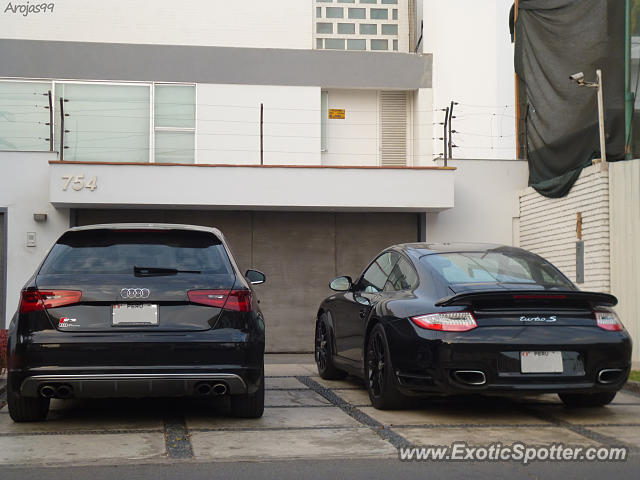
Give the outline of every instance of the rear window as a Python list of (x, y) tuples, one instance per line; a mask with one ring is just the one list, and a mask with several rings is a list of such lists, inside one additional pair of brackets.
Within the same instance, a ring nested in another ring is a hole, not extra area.
[(55, 244), (40, 270), (39, 274), (77, 274), (84, 273), (107, 274), (134, 274), (134, 266), (152, 268), (164, 268), (193, 271), (198, 271), (202, 274), (232, 274), (233, 270), (226, 252), (220, 240), (213, 234), (206, 232), (178, 230), (136, 231), (106, 230), (97, 230), (68, 232)]
[(539, 257), (525, 252), (492, 250), (484, 252), (462, 252), (433, 254), (422, 257), (421, 261), (430, 266), (450, 284), (489, 283), (512, 283), (535, 284), (564, 287), (572, 287), (571, 283), (552, 265)]

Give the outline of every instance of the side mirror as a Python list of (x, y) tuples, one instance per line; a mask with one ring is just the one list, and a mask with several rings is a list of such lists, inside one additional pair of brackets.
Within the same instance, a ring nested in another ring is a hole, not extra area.
[(349, 291), (352, 286), (352, 281), (351, 277), (347, 276), (341, 276), (334, 279), (329, 285), (330, 288), (335, 291), (342, 292)]
[(254, 285), (263, 284), (266, 280), (266, 275), (263, 273), (259, 271), (250, 269), (246, 271), (245, 276), (249, 281), (252, 285)]

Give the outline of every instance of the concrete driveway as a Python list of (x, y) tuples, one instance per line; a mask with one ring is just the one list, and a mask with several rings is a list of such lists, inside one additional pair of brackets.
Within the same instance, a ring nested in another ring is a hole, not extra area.
[(640, 448), (640, 396), (629, 392), (619, 393), (613, 404), (605, 408), (571, 410), (564, 408), (555, 395), (549, 395), (516, 399), (498, 397), (446, 398), (424, 401), (418, 408), (404, 411), (379, 411), (372, 408), (362, 384), (352, 377), (342, 381), (325, 381), (319, 378), (311, 356), (267, 356), (266, 407), (264, 417), (256, 420), (239, 420), (226, 417), (225, 402), (158, 400), (54, 401), (47, 422), (16, 425), (11, 421), (4, 400), (0, 400), (0, 463), (6, 465), (75, 465), (145, 463), (234, 461), (243, 460), (350, 458), (397, 458), (397, 448), (406, 446), (445, 445), (462, 440), (473, 445), (487, 445), (493, 442), (507, 444), (519, 441), (532, 445), (543, 445), (562, 441), (565, 445), (593, 446), (630, 446), (633, 452)]

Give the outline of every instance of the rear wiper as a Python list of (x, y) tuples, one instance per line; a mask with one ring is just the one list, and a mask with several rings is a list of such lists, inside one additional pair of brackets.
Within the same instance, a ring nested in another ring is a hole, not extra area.
[(144, 267), (134, 266), (134, 276), (154, 276), (171, 275), (175, 275), (179, 273), (188, 273), (199, 274), (202, 272), (198, 270), (181, 270), (174, 268), (152, 267)]

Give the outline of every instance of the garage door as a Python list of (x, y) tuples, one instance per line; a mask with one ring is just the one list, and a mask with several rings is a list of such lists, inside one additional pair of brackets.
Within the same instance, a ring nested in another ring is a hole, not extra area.
[(76, 217), (78, 225), (119, 222), (152, 222), (193, 224), (217, 227), (224, 233), (242, 270), (253, 267), (266, 273), (268, 282), (257, 287), (267, 326), (267, 350), (271, 352), (308, 352), (313, 350), (313, 332), (316, 312), (320, 301), (331, 293), (327, 286), (331, 279), (338, 275), (358, 276), (365, 265), (376, 253), (391, 244), (416, 241), (418, 237), (418, 215), (411, 213), (330, 213), (308, 212), (226, 212), (162, 210), (78, 210)]

